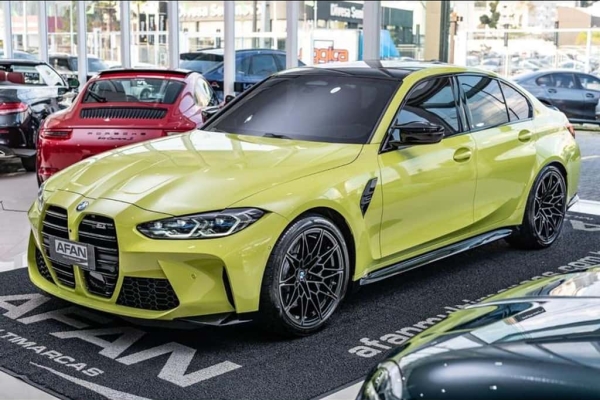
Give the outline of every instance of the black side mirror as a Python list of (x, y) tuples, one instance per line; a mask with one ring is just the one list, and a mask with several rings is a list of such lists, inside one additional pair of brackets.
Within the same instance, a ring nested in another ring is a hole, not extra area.
[(400, 140), (390, 140), (390, 145), (397, 147), (413, 144), (433, 144), (441, 142), (444, 137), (445, 130), (443, 126), (421, 121), (416, 121), (403, 124), (396, 124), (392, 126), (392, 130), (399, 130), (399, 134)]
[(80, 84), (79, 80), (75, 78), (71, 77), (70, 76), (67, 80), (68, 87), (71, 89), (75, 89), (79, 88)]
[(231, 95), (227, 95), (226, 97), (225, 95), (225, 104), (227, 104), (231, 102), (231, 101), (235, 99), (235, 96)]
[(205, 122), (216, 114), (221, 110), (221, 106), (210, 106), (205, 108), (201, 111), (203, 118), (204, 122)]

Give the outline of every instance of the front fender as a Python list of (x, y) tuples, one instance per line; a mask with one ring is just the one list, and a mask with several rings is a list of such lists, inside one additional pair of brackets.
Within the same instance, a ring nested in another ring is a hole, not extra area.
[[(356, 262), (354, 275), (353, 279), (362, 276), (365, 269), (381, 256), (379, 240), (379, 228), (381, 220), (383, 201), (376, 155), (377, 146), (365, 146), (365, 151), (351, 164), (325, 171), (292, 181), (261, 192), (242, 200), (230, 207), (257, 207), (277, 213), (287, 219), (291, 223), (305, 213), (325, 208), (334, 211), (343, 217), (351, 232), (355, 245)], [(367, 210), (363, 216), (360, 203), (366, 185), (373, 178), (377, 178), (377, 186)]]

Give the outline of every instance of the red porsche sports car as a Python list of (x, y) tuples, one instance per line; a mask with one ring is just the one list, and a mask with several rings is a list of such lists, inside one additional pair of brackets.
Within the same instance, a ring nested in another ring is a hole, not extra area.
[(130, 70), (105, 70), (89, 81), (69, 108), (52, 114), (44, 120), (38, 138), (37, 168), (38, 182), (41, 183), (55, 173), (83, 159), (117, 147), (163, 136), (190, 131), (200, 126), (210, 114), (211, 110), (218, 108), (218, 100), (209, 84), (199, 73), (183, 70)]

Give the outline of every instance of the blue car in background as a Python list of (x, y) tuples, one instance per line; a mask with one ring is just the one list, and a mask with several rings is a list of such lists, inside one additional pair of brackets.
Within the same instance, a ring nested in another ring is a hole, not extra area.
[[(236, 51), (236, 75), (234, 89), (236, 93), (240, 93), (269, 76), (286, 68), (286, 51), (267, 49), (246, 49)], [(224, 53), (223, 48), (212, 48), (210, 49), (205, 49), (194, 52), (184, 53), (180, 55), (180, 68), (187, 69), (201, 73), (210, 84), (220, 100), (223, 100)], [(306, 65), (300, 61), (297, 62), (301, 66)]]

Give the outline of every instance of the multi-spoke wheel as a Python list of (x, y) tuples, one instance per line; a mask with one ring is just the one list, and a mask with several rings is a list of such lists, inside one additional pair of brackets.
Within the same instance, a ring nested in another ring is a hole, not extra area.
[(523, 223), (507, 241), (518, 248), (538, 249), (548, 247), (554, 243), (560, 234), (566, 213), (567, 199), (567, 190), (564, 176), (555, 166), (547, 166), (539, 175), (535, 182), (529, 195)]
[(264, 322), (277, 331), (294, 335), (306, 335), (320, 329), (330, 318), (344, 297), (349, 280), (349, 263), (348, 250), (342, 233), (332, 222), (320, 216), (311, 215), (297, 221), (285, 231), (275, 247), (269, 260), (263, 281), (263, 289), (261, 295), (261, 313)]

